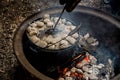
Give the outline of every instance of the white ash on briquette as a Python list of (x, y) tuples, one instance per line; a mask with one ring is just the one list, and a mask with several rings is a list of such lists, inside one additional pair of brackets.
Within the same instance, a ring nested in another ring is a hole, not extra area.
[(93, 37), (88, 33), (84, 34), (86, 35), (80, 35), (79, 45), (82, 46), (87, 49), (91, 49), (99, 45), (99, 41)]
[[(112, 66), (111, 68), (112, 63), (111, 59), (108, 59), (108, 64), (107, 66), (101, 63), (97, 63), (97, 60), (94, 56), (90, 55), (87, 51), (86, 56), (83, 60), (76, 63), (75, 66), (67, 67), (61, 70), (59, 74), (60, 74), (60, 78), (59, 76), (58, 80), (110, 80), (111, 74), (114, 73)], [(94, 65), (92, 61), (95, 60), (94, 63)]]
[[(55, 30), (58, 30), (53, 34), (45, 34), (45, 31), (49, 29), (53, 28), (53, 27), (58, 19), (58, 17), (52, 17), (48, 14), (46, 14), (42, 17), (44, 18), (41, 20), (34, 21), (34, 22), (29, 25), (31, 26), (28, 26), (27, 31), (28, 33), (27, 34), (29, 38), (32, 42), (38, 46), (39, 46), (43, 48), (44, 48), (48, 46), (49, 46), (48, 49), (60, 49), (69, 47), (74, 44), (75, 44), (75, 42), (77, 41), (79, 34), (78, 36), (78, 32), (77, 32), (72, 35), (70, 35), (68, 36), (69, 33), (77, 27), (74, 25), (69, 21), (63, 18), (61, 18)], [(81, 45), (85, 47), (87, 47), (87, 45), (96, 46), (100, 43), (97, 41), (98, 40), (92, 37), (91, 38), (89, 33), (86, 34), (84, 36), (80, 35), (81, 36), (79, 40), (79, 43), (78, 43), (81, 47)], [(58, 44), (55, 44), (56, 43)]]

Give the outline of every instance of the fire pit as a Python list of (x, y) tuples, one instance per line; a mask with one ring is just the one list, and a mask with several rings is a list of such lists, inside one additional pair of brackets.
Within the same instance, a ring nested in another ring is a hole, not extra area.
[[(86, 56), (93, 56), (94, 59), (97, 59), (95, 66), (101, 67), (108, 66), (109, 64), (110, 70), (107, 71), (113, 71), (113, 74), (110, 73), (110, 75), (112, 75), (111, 79), (118, 75), (120, 72), (120, 65), (118, 64), (120, 60), (120, 25), (119, 21), (115, 18), (98, 10), (85, 7), (80, 6), (82, 7), (78, 7), (71, 13), (69, 13), (65, 12), (62, 17), (68, 20), (76, 26), (78, 26), (81, 22), (82, 24), (82, 25), (80, 29), (80, 35), (84, 35), (88, 36), (87, 33), (91, 34), (90, 35), (98, 40), (99, 44), (98, 46), (92, 49), (91, 48), (93, 47), (89, 46), (85, 47), (84, 43), (82, 46), (86, 49), (78, 50), (77, 54), (78, 53), (83, 53), (83, 54), (79, 55), (78, 54), (76, 58), (74, 54), (76, 53), (68, 52), (70, 53), (68, 54), (66, 53), (65, 55), (68, 57), (72, 57), (72, 59), (70, 58), (66, 60), (63, 60), (61, 65), (60, 66), (58, 61), (57, 63), (59, 64), (54, 64), (54, 59), (48, 63), (49, 59), (51, 59), (47, 57), (52, 54), (50, 54), (46, 57), (43, 52), (42, 54), (44, 55), (35, 54), (36, 50), (37, 49), (31, 49), (28, 41), (28, 44), (27, 41), (28, 40), (25, 35), (25, 32), (30, 23), (41, 18), (45, 13), (50, 14), (50, 15), (55, 17), (59, 15), (61, 10), (62, 10), (62, 7), (51, 8), (37, 13), (31, 16), (23, 22), (20, 26), (20, 27), (16, 33), (14, 40), (14, 49), (16, 54), (18, 58), (21, 63), (27, 70), (38, 78), (44, 80), (49, 80), (61, 78), (66, 78), (64, 74), (67, 74), (67, 79), (64, 80), (70, 80), (68, 73), (70, 73), (68, 72), (77, 67), (78, 67), (77, 64), (81, 65), (81, 61), (83, 61), (85, 64), (84, 60), (87, 61), (87, 65), (88, 63), (90, 67), (91, 65), (89, 62), (90, 59)], [(79, 67), (79, 69), (82, 69), (81, 72), (86, 72), (84, 68)], [(64, 54), (60, 54), (58, 55), (64, 59)], [(76, 51), (77, 50), (75, 46), (74, 51)], [(80, 75), (78, 76), (83, 77), (83, 75)], [(56, 58), (59, 60), (59, 57)], [(85, 53), (84, 57), (83, 55), (84, 53)], [(79, 75), (77, 74), (75, 73), (75, 75)], [(107, 74), (102, 74), (104, 75), (108, 74), (106, 73)], [(98, 80), (97, 78), (94, 79)], [(91, 40), (87, 41), (90, 42), (90, 41)], [(44, 59), (42, 58), (43, 56), (44, 58)], [(81, 71), (79, 70), (78, 70), (79, 72)], [(65, 63), (63, 62), (66, 61)]]

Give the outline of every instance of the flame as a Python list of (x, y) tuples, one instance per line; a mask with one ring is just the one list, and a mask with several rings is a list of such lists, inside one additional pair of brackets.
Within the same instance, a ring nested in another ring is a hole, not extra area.
[(84, 60), (88, 62), (90, 61), (89, 55), (85, 57)]
[(88, 54), (83, 60), (78, 62), (76, 65), (79, 64), (83, 64), (81, 63), (88, 62), (86, 63), (90, 62), (90, 58)]
[[(89, 57), (90, 59), (89, 55), (85, 55), (87, 56), (82, 60), (84, 60), (88, 62), (90, 61)], [(73, 60), (71, 61), (73, 61), (81, 57), (82, 56), (84, 55), (82, 54), (78, 55), (77, 57), (73, 58)]]
[(78, 77), (79, 75), (76, 71), (75, 73), (71, 73), (70, 76), (74, 77)]
[(70, 77), (71, 76), (72, 77), (76, 77), (83, 78), (83, 74), (80, 74), (76, 72), (75, 73), (71, 73)]
[[(67, 68), (65, 68), (61, 70), (59, 68), (58, 72), (60, 73), (60, 77), (65, 77), (66, 72), (70, 70), (72, 68), (65, 67)], [(83, 60), (76, 63), (76, 66), (78, 64), (82, 64), (88, 62), (86, 63), (90, 62), (90, 55), (86, 55), (86, 56)], [(72, 72), (71, 72), (70, 76), (73, 77), (77, 77), (81, 79), (83, 79), (83, 74), (82, 73)], [(79, 55), (72, 60), (73, 61), (74, 61), (81, 57), (83, 55), (81, 54)], [(74, 66), (73, 65), (73, 67), (74, 67)]]
[(76, 73), (74, 73), (77, 78), (79, 74), (75, 72)]
[(64, 75), (68, 70), (68, 68), (64, 68), (63, 73)]

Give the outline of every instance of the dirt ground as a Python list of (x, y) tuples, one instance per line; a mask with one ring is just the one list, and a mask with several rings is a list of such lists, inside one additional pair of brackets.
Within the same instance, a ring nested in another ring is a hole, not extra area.
[[(32, 14), (43, 9), (49, 8), (50, 7), (59, 5), (59, 4), (58, 0), (0, 0), (0, 80), (37, 80), (25, 70), (22, 67), (16, 57), (13, 50), (13, 38), (16, 30), (22, 21)], [(102, 1), (103, 0), (82, 0), (80, 4), (78, 5), (85, 5), (83, 6), (93, 7), (98, 9), (105, 10), (109, 8), (111, 8), (107, 5), (104, 5)], [(107, 6), (107, 8), (105, 7)]]

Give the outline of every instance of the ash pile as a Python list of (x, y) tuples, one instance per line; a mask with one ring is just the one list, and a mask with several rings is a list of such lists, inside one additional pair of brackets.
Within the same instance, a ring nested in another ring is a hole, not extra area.
[(61, 76), (57, 79), (60, 80), (110, 80), (110, 78), (114, 76), (114, 71), (112, 65), (112, 60), (110, 59), (108, 59), (108, 61), (107, 65), (105, 65), (102, 63), (97, 63), (97, 59), (93, 56), (88, 53), (89, 52), (86, 52), (86, 56), (83, 60), (78, 62), (74, 61), (72, 62), (75, 63), (70, 65), (70, 66), (58, 71), (60, 75)]

